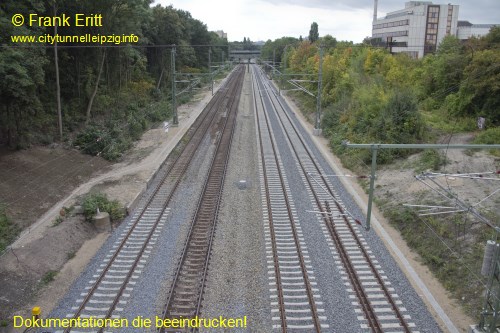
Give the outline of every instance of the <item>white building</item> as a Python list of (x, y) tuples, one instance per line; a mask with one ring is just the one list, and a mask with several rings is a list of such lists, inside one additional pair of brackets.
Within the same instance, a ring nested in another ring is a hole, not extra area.
[(405, 3), (404, 9), (388, 13), (384, 18), (377, 19), (375, 12), (372, 30), (372, 42), (376, 45), (388, 45), (394, 53), (406, 53), (415, 58), (421, 58), (426, 54), (434, 52), (439, 44), (445, 36), (452, 35), (457, 35), (457, 29), (459, 6), (448, 4), (444, 5), (434, 4), (429, 1), (411, 1)]
[(466, 40), (472, 37), (481, 37), (489, 33), (490, 29), (497, 24), (473, 24), (468, 21), (458, 21), (457, 38), (461, 40)]
[(220, 38), (227, 39), (227, 33), (226, 33), (222, 30), (217, 30), (216, 33)]

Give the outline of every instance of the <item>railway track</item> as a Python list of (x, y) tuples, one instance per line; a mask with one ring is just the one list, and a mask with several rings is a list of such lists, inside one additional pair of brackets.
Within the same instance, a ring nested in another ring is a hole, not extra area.
[[(210, 134), (215, 128), (219, 128), (221, 120), (226, 118), (230, 90), (222, 88), (212, 99), (187, 133), (173, 155), (173, 159), (163, 165), (151, 185), (152, 189), (139, 203), (126, 227), (90, 281), (73, 308), (71, 313), (66, 314), (66, 318), (119, 318), (136, 282), (139, 278), (162, 228), (167, 221), (170, 210), (168, 206), (192, 159), (205, 137)], [(239, 81), (239, 73), (233, 72), (226, 82), (226, 87), (232, 87)], [(57, 332), (79, 332), (88, 330), (68, 328)], [(99, 328), (97, 332), (105, 332), (104, 328)]]
[[(244, 73), (243, 68), (238, 68), (236, 82), (229, 87), (225, 114), (218, 123), (217, 132), (219, 137), (215, 154), (213, 158), (208, 176), (203, 187), (202, 194), (199, 199), (195, 215), (194, 215), (176, 272), (171, 285), (167, 301), (162, 315), (163, 319), (183, 318), (187, 319), (199, 316), (201, 309), (201, 304), (205, 285), (212, 245), (224, 182), (235, 125), (238, 105), (242, 89)], [(176, 332), (180, 330), (161, 327), (158, 332)], [(190, 328), (191, 331), (196, 331), (196, 328)]]
[(324, 313), (323, 303), (319, 291), (316, 287), (315, 277), (310, 262), (306, 245), (303, 238), (301, 228), (283, 167), (268, 118), (265, 112), (264, 102), (262, 98), (262, 90), (257, 89), (257, 83), (253, 81), (253, 88), (256, 111), (257, 132), (260, 149), (259, 163), (262, 188), (262, 200), (264, 215), (264, 224), (268, 270), (271, 289), (271, 299), (273, 328), (279, 329), (283, 332), (318, 332), (329, 328)]
[(269, 84), (260, 71), (254, 69), (254, 74), (257, 78), (257, 89), (267, 96), (268, 105), (272, 106), (267, 111), (275, 113), (289, 146), (311, 200), (319, 213), (317, 217), (335, 260), (355, 308), (361, 329), (365, 329), (374, 332), (410, 332), (415, 326), (398, 296), (393, 289), (389, 280), (385, 275), (358, 228), (357, 224), (346, 210), (341, 200), (321, 167), (314, 157), (304, 139), (292, 121), (283, 103), (277, 95), (276, 90)]

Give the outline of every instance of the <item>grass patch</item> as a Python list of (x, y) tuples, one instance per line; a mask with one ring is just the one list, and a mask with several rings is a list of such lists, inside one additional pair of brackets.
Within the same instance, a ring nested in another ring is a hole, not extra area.
[(68, 252), (66, 256), (68, 261), (72, 259), (76, 256), (76, 251), (70, 251), (72, 252)]
[(19, 227), (12, 222), (8, 217), (6, 213), (6, 207), (2, 204), (0, 204), (0, 253), (4, 251), (10, 243), (11, 243), (15, 240), (20, 231)]
[[(473, 143), (478, 144), (500, 144), (500, 127), (496, 127), (494, 128), (490, 128), (486, 130), (479, 133), (474, 140)], [(488, 151), (492, 154), (492, 155), (500, 157), (500, 149), (492, 149)]]
[(53, 227), (55, 227), (62, 223), (64, 220), (65, 219), (61, 216), (59, 216), (53, 221), (52, 226)]
[[(483, 295), (486, 278), (482, 277), (478, 280), (479, 273), (482, 264), (484, 247), (487, 239), (491, 239), (491, 230), (483, 225), (476, 225), (472, 228), (470, 223), (466, 224), (462, 216), (458, 215), (445, 217), (433, 218), (418, 217), (412, 209), (398, 205), (392, 205), (385, 208), (383, 212), (393, 226), (397, 228), (408, 245), (419, 254), (423, 262), (438, 279), (441, 283), (463, 307), (468, 315), (479, 320), (479, 310), (484, 300)], [(454, 252), (453, 254), (449, 249), (450, 247)]]
[(469, 118), (454, 118), (454, 120), (451, 119), (449, 114), (440, 110), (434, 110), (432, 111), (420, 111), (425, 123), (433, 129), (445, 133), (467, 132), (475, 130), (477, 128), (475, 119)]
[(55, 276), (59, 273), (56, 271), (50, 270), (44, 274), (40, 281), (40, 285), (44, 286), (47, 285), (55, 279)]
[(427, 149), (422, 152), (418, 164), (415, 170), (418, 173), (428, 170), (435, 171), (439, 171), (440, 167), (446, 165), (446, 158), (440, 151), (433, 149)]

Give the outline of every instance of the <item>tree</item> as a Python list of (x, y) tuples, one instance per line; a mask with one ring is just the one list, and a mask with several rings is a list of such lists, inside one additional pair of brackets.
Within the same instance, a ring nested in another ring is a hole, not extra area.
[(378, 127), (379, 133), (382, 133), (387, 138), (388, 142), (403, 143), (413, 143), (422, 138), (423, 131), (424, 127), (422, 119), (418, 111), (418, 105), (414, 95), (410, 90), (402, 89), (404, 90), (396, 89), (392, 95), (389, 98), (385, 107), (382, 112), (380, 119), (382, 123)]
[(253, 50), (257, 49), (257, 46), (253, 44), (253, 43), (250, 38), (244, 38), (243, 45), (243, 50)]
[[(58, 55), (57, 40), (54, 44), (54, 61), (56, 77), (56, 92), (57, 110), (59, 130), (59, 136), (61, 142), (63, 139), (63, 128), (62, 119), (61, 100), (60, 83), (59, 66)], [(53, 12), (55, 18), (57, 15), (57, 1), (53, 1)], [(57, 30), (58, 26), (56, 20), (56, 24), (54, 26), (54, 35), (57, 35)]]
[(333, 48), (336, 47), (337, 43), (337, 42), (336, 38), (332, 37), (332, 36), (328, 34), (321, 38), (321, 44), (327, 49)]
[(309, 40), (312, 44), (313, 43), (319, 39), (318, 24), (315, 22), (314, 21), (311, 25), (311, 27), (309, 33)]
[(500, 53), (496, 50), (483, 50), (475, 53), (472, 61), (466, 68), (464, 72), (465, 79), (463, 80), (458, 92), (446, 100), (454, 112), (464, 115), (475, 116), (482, 116), (487, 118), (488, 122), (496, 125), (500, 125)]
[[(151, 9), (150, 17), (150, 21), (144, 32), (149, 45), (179, 45), (183, 35), (183, 30), (184, 26), (178, 12), (172, 6), (164, 7), (157, 5)], [(148, 70), (151, 75), (156, 78), (158, 90), (163, 80), (166, 82), (165, 89), (169, 89), (170, 80), (166, 79), (169, 75), (164, 75), (164, 72), (169, 70), (170, 66), (170, 48), (165, 48), (150, 47), (146, 49)]]
[[(19, 47), (0, 47), (0, 100), (0, 142), (5, 141), (9, 147), (17, 146), (23, 142), (28, 131), (27, 124), (29, 119), (42, 110), (40, 95), (38, 89), (43, 85), (45, 77), (45, 71), (44, 67), (47, 63), (45, 48), (35, 46)], [(13, 1), (0, 2), (0, 41), (10, 41), (10, 35), (41, 35), (43, 32), (41, 28), (24, 26), (14, 27), (10, 21), (11, 13), (45, 12), (42, 1), (21, 2)]]
[(273, 59), (273, 51), (275, 54), (275, 58), (276, 62), (281, 63), (283, 60), (285, 48), (288, 46), (293, 46), (297, 44), (298, 40), (293, 37), (283, 37), (273, 41), (269, 40), (262, 46), (261, 53), (261, 57), (264, 59)]
[[(30, 0), (26, 1), (2, 0), (0, 6), (0, 61), (0, 144), (6, 143), (12, 147), (24, 147), (32, 143), (50, 143), (56, 138), (61, 138), (61, 132), (82, 129), (90, 133), (93, 126), (96, 140), (105, 136), (109, 139), (105, 146), (121, 147), (110, 153), (116, 157), (130, 145), (130, 139), (147, 127), (147, 121), (160, 121), (169, 115), (169, 108), (162, 107), (160, 111), (153, 107), (154, 102), (164, 102), (169, 93), (162, 95), (162, 90), (170, 92), (171, 84), (170, 47), (164, 45), (177, 45), (176, 63), (181, 70), (200, 71), (206, 69), (208, 61), (208, 48), (193, 46), (212, 44), (212, 61), (227, 59), (228, 45), (227, 40), (219, 38), (215, 33), (209, 32), (205, 24), (193, 18), (189, 12), (159, 5), (151, 7), (152, 0)], [(81, 12), (88, 16), (94, 13), (102, 15), (104, 25), (39, 27), (26, 24), (16, 28), (9, 19), (18, 12), (26, 17), (33, 12), (44, 18), (60, 15), (62, 11), (70, 18)], [(117, 39), (106, 45), (95, 43), (84, 45), (60, 41), (58, 44), (47, 41), (45, 45), (14, 45), (10, 36), (74, 36), (93, 35), (122, 37), (133, 34), (139, 38), (139, 45), (131, 43), (127, 45)], [(245, 37), (246, 47), (254, 47), (249, 38)], [(120, 137), (126, 138), (121, 143), (115, 140)], [(84, 122), (90, 126), (81, 127)], [(97, 141), (89, 140), (93, 145)]]
[[(106, 17), (106, 24), (101, 27), (96, 27), (95, 32), (90, 28), (92, 33), (98, 33), (101, 35), (117, 35), (128, 34), (132, 31), (140, 32), (142, 21), (149, 7), (150, 1), (146, 0), (137, 1), (135, 0), (107, 0), (95, 1), (85, 0), (80, 4), (95, 13), (102, 13), (102, 17)], [(100, 55), (93, 55), (98, 59), (94, 64), (93, 72), (97, 66), (97, 74), (93, 83), (93, 87), (92, 91), (88, 97), (89, 98), (86, 110), (86, 125), (90, 122), (92, 109), (95, 97), (98, 91), (103, 72), (106, 59), (110, 57), (106, 48), (99, 48), (95, 51)], [(110, 66), (109, 59), (107, 69)], [(110, 55), (113, 52), (109, 51)], [(108, 75), (106, 78), (109, 79)]]
[(490, 30), (488, 34), (482, 38), (485, 44), (485, 48), (498, 49), (500, 49), (500, 26), (495, 26), (490, 29)]

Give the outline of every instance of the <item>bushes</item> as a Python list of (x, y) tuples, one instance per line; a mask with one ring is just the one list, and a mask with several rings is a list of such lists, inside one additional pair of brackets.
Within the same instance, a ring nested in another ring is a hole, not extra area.
[(13, 242), (20, 230), (16, 225), (11, 222), (6, 214), (6, 209), (4, 205), (0, 204), (0, 253), (4, 251), (7, 246)]
[[(500, 127), (496, 127), (494, 128), (490, 128), (486, 130), (479, 133), (474, 140), (475, 145), (476, 144), (499, 144), (500, 142)], [(490, 152), (496, 156), (500, 156), (500, 150), (498, 149), (494, 149)]]
[(419, 164), (416, 169), (417, 172), (421, 172), (427, 170), (438, 171), (440, 167), (446, 164), (446, 157), (436, 149), (427, 149), (422, 152), (420, 159)]
[(96, 213), (98, 208), (101, 212), (105, 212), (109, 213), (111, 221), (116, 221), (124, 217), (124, 209), (117, 200), (110, 201), (105, 194), (99, 193), (94, 193), (88, 195), (84, 198), (82, 206), (84, 211), (84, 215), (87, 221), (91, 221), (93, 217)]
[[(340, 155), (346, 166), (362, 162), (368, 164), (371, 159), (371, 153), (338, 147), (344, 139), (354, 143), (414, 143), (423, 139), (424, 127), (424, 122), (418, 111), (416, 99), (410, 91), (400, 90), (385, 92), (379, 85), (369, 85), (357, 87), (351, 99), (342, 99), (326, 110), (322, 125), (326, 135), (330, 136), (331, 145), (335, 152)], [(403, 150), (384, 150), (379, 152), (378, 163), (388, 163), (400, 156), (406, 156), (411, 152)]]
[(170, 104), (165, 100), (153, 103), (145, 107), (141, 107), (137, 104), (131, 102), (124, 110), (118, 109), (113, 112), (110, 119), (92, 123), (85, 128), (76, 138), (73, 143), (77, 147), (84, 152), (90, 155), (101, 156), (107, 160), (114, 161), (120, 158), (124, 152), (132, 146), (133, 141), (138, 140), (141, 136), (152, 124), (169, 118), (171, 114)]
[[(431, 217), (418, 217), (415, 212), (407, 207), (402, 207), (397, 204), (392, 204), (384, 208), (384, 215), (401, 234), (408, 245), (420, 255), (424, 264), (428, 266), (430, 270), (463, 306), (468, 314), (477, 318), (477, 309), (481, 308), (483, 300), (480, 296), (484, 289), (485, 279), (479, 278), (476, 274), (481, 268), (485, 240), (492, 238), (491, 231), (485, 226), (470, 228), (467, 232), (467, 237), (460, 241), (456, 241), (457, 229), (464, 220), (462, 216), (451, 216), (443, 217), (438, 220)], [(435, 238), (439, 235), (440, 241)], [(449, 248), (453, 249), (452, 253)]]
[(474, 140), (475, 145), (476, 144), (499, 144), (500, 142), (500, 127), (493, 127), (495, 128), (490, 128), (486, 130), (479, 133)]

